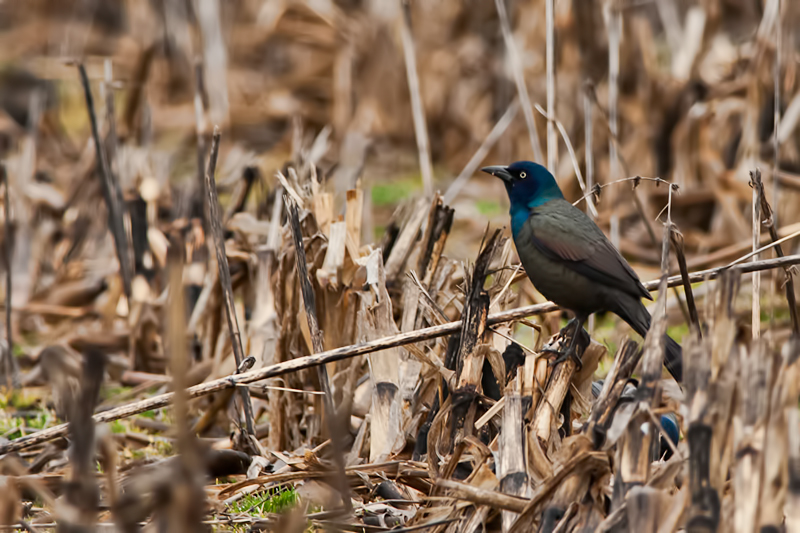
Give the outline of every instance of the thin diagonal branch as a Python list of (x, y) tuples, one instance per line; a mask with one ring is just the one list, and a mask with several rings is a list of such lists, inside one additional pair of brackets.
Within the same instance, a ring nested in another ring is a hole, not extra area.
[(131, 293), (132, 269), (129, 259), (127, 238), (123, 218), (124, 206), (119, 203), (121, 195), (120, 189), (110, 169), (108, 160), (100, 138), (93, 97), (85, 67), (82, 63), (78, 63), (78, 69), (85, 96), (101, 179), (102, 190), (108, 211), (109, 225), (114, 239), (117, 256), (120, 266), (120, 272), (126, 297), (130, 300)]
[[(296, 265), (305, 311), (314, 353), (324, 353), (323, 337), (317, 317), (315, 296), (309, 275), (299, 218), (298, 207), (290, 195), (284, 193), (284, 201), (287, 206), (296, 255)], [(344, 447), (342, 440), (343, 433), (338, 426), (340, 425), (333, 402), (333, 395), (326, 365), (316, 366), (320, 386), (324, 394), (325, 411), (324, 416), (330, 438), (333, 444), (333, 455), (336, 469), (334, 482), (338, 487), (344, 507), (348, 513), (352, 510), (352, 505), (349, 492), (349, 485), (345, 476), (343, 451)]]
[(430, 198), (433, 194), (433, 172), (427, 128), (418, 75), (413, 37), (411, 30), (410, 7), (408, 0), (401, 0), (401, 32), (406, 69), (412, 107), (412, 113), (419, 156), (420, 167), (425, 195)]
[(13, 356), (12, 315), (12, 270), (13, 236), (11, 228), (10, 205), (10, 184), (5, 165), (0, 162), (0, 183), (5, 183), (4, 202), (4, 246), (6, 266), (6, 291), (5, 304), (6, 314), (5, 318), (7, 349), (3, 357), (5, 378), (8, 391), (12, 390), (18, 382), (18, 369)]
[[(234, 300), (229, 267), (226, 254), (219, 205), (214, 176), (217, 160), (221, 135), (218, 127), (215, 127), (212, 139), (212, 143), (205, 175), (205, 183), (207, 202), (206, 217), (214, 239), (216, 255), (219, 273), (219, 281), (223, 290), (227, 322), (238, 373), (240, 373), (241, 366), (244, 359), (239, 327), (234, 305)], [(240, 388), (245, 420), (246, 433), (251, 436), (255, 436), (252, 405), (248, 388)]]
[(504, 39), (516, 86), (529, 134), (530, 141), (535, 161), (541, 163), (545, 162), (542, 151), (534, 119), (533, 110), (524, 77), (524, 70), (510, 26), (504, 0), (495, 0), (495, 3), (501, 27), (502, 34)]

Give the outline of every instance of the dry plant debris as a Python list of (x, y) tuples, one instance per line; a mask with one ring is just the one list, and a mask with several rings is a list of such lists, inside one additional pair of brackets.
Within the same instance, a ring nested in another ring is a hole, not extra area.
[[(800, 531), (800, 323), (794, 279), (800, 259), (800, 82), (798, 76), (800, 4), (789, 0), (527, 1), (222, 1), (32, 0), (0, 3), (0, 173), (4, 325), (0, 361), (0, 531), (462, 531)], [(575, 333), (528, 283), (503, 228), (507, 223), (499, 185), (473, 173), (484, 161), (545, 158), (566, 194), (592, 215), (657, 294), (652, 330), (640, 344), (605, 316), (576, 341), (582, 360), (552, 363), (547, 351), (565, 347)], [(683, 337), (686, 383), (663, 378), (661, 338), (666, 328)]]

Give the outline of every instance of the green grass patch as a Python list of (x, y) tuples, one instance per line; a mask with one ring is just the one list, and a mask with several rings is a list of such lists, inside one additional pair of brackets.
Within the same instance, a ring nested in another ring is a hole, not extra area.
[(489, 217), (496, 216), (506, 213), (507, 209), (500, 204), (499, 202), (490, 200), (478, 199), (475, 203), (476, 208), (481, 215)]
[(140, 449), (129, 449), (130, 454), (130, 458), (134, 460), (142, 460), (147, 458), (148, 454), (145, 448)]
[(0, 413), (0, 435), (10, 440), (23, 436), (22, 428), (37, 430), (45, 429), (52, 426), (58, 422), (57, 417), (48, 411), (44, 410), (41, 410), (21, 416), (12, 416), (6, 413)]
[(133, 388), (126, 386), (112, 386), (103, 387), (102, 394), (102, 398), (105, 400), (110, 400), (122, 395), (130, 392)]
[[(774, 309), (774, 320), (777, 322), (789, 322), (791, 319), (791, 315), (788, 307), (780, 308), (782, 307), (778, 307)], [(765, 307), (763, 303), (762, 305), (760, 318), (762, 323), (769, 323), (771, 319), (771, 311), (768, 305)]]
[(3, 394), (0, 394), (0, 409), (5, 409), (12, 407), (21, 410), (34, 410), (39, 408), (40, 400), (39, 396), (24, 389), (17, 389), (9, 392), (3, 389)]
[(46, 411), (39, 411), (32, 417), (28, 418), (27, 425), (30, 428), (40, 430), (50, 426), (55, 422), (56, 422), (55, 417)]
[(399, 180), (394, 180), (390, 183), (376, 183), (372, 185), (371, 196), (373, 205), (377, 207), (388, 206), (394, 205), (407, 198), (414, 192), (420, 189), (421, 184), (419, 176), (417, 176), (412, 178), (411, 177)]
[(258, 516), (264, 516), (268, 514), (280, 513), (294, 506), (297, 502), (298, 497), (296, 491), (291, 488), (268, 490), (247, 495), (230, 506), (232, 512)]
[(23, 421), (21, 418), (5, 415), (0, 418), (0, 435), (1, 435), (10, 440), (21, 437), (22, 433), (20, 428), (24, 426)]

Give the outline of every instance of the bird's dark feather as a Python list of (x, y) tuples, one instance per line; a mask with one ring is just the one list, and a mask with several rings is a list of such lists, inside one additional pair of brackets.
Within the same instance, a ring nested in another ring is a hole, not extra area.
[[(588, 216), (564, 200), (554, 200), (538, 208), (533, 209), (530, 223), (532, 227), (533, 243), (539, 251), (591, 280), (617, 289), (636, 297), (644, 297), (652, 300), (650, 294), (642, 285), (637, 275), (605, 236)], [(552, 216), (554, 212), (558, 212), (556, 219)], [(559, 222), (558, 218), (566, 219)]]

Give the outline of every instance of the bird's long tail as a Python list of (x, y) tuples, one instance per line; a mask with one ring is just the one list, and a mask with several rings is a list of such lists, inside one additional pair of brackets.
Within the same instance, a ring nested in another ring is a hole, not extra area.
[[(640, 335), (644, 337), (649, 329), (651, 322), (651, 316), (643, 304), (638, 300), (631, 297), (630, 300), (626, 299), (620, 302), (617, 308), (613, 311), (624, 320)], [(664, 363), (667, 369), (676, 381), (682, 382), (682, 347), (668, 335), (664, 335), (665, 345), (665, 352)]]

